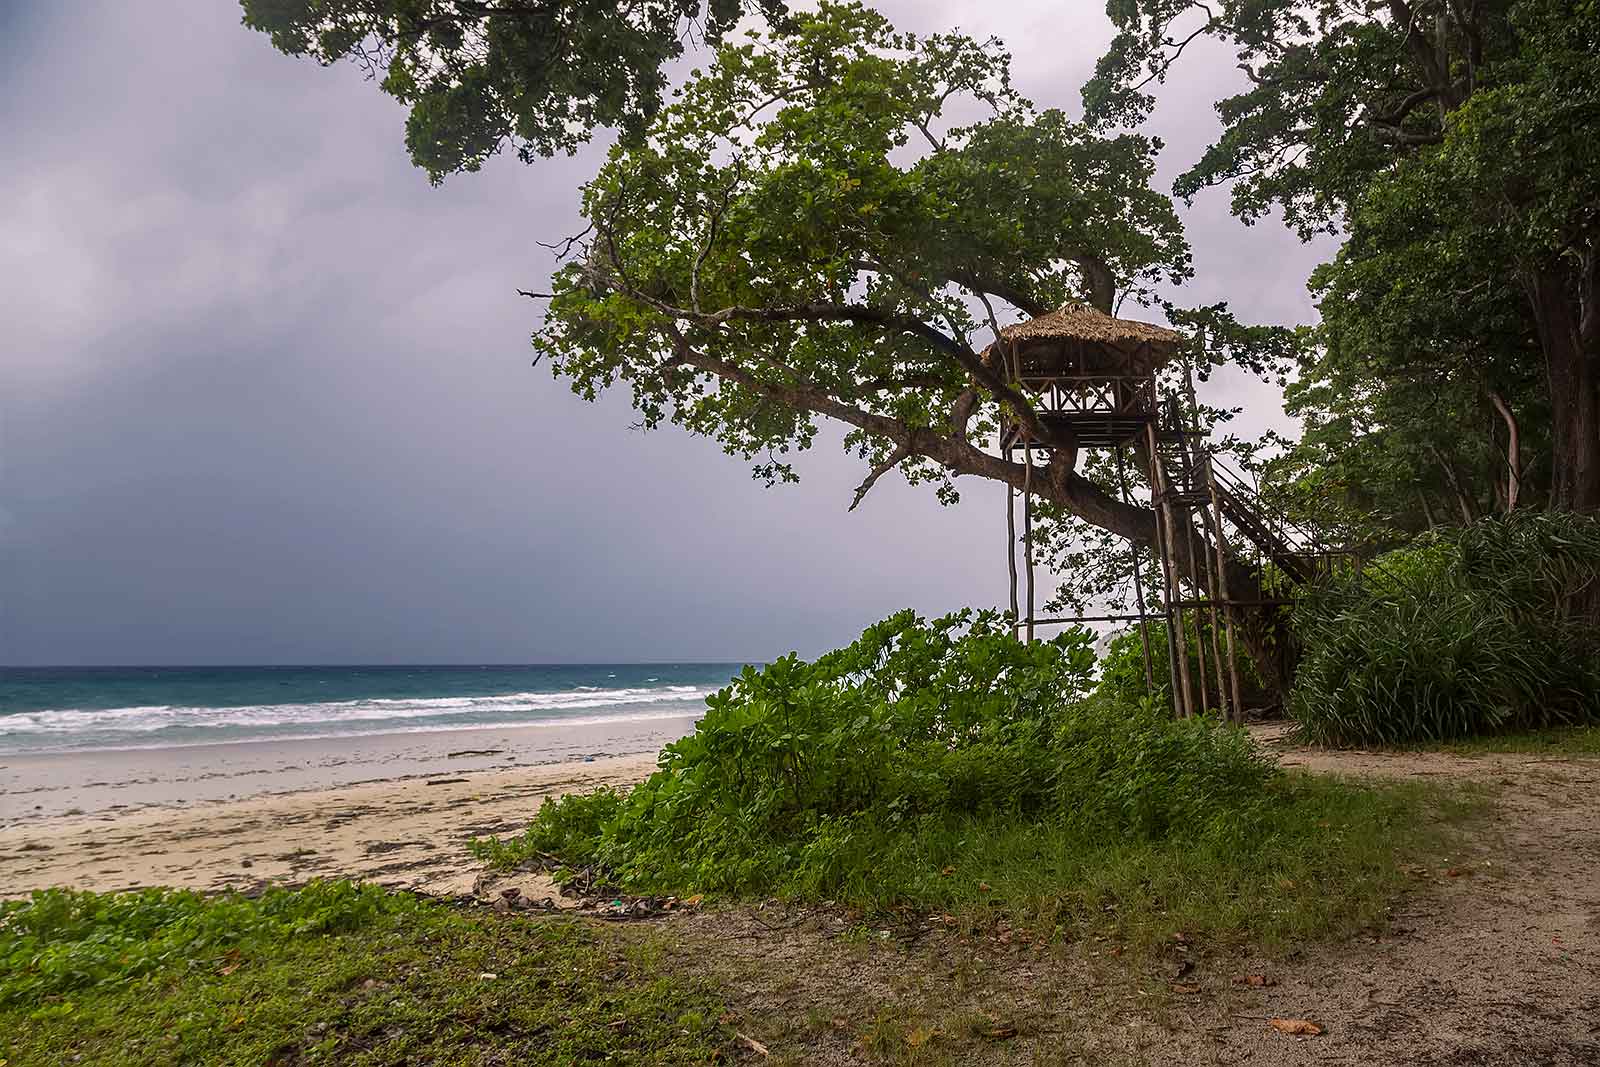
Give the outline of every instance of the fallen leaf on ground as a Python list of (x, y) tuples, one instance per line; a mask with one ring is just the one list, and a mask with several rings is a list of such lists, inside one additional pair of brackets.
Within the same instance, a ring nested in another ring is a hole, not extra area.
[(1182, 994), (1198, 994), (1201, 990), (1201, 985), (1190, 983), (1172, 983), (1170, 987), (1172, 992)]
[(1445, 870), (1445, 875), (1452, 878), (1472, 875), (1474, 872), (1472, 868), (1464, 867), (1452, 867)]
[(1269, 1021), (1269, 1026), (1280, 1033), (1293, 1036), (1319, 1036), (1325, 1033), (1324, 1027), (1317, 1023), (1307, 1019), (1274, 1018)]
[(1006, 1025), (999, 1025), (989, 1028), (982, 1032), (982, 1036), (988, 1039), (995, 1040), (1002, 1040), (1011, 1038), (1016, 1036), (1018, 1031), (1014, 1026)]
[(1268, 976), (1260, 974), (1240, 975), (1233, 979), (1233, 984), (1257, 988), (1276, 986), (1276, 980)]
[(743, 1033), (735, 1031), (735, 1035), (739, 1040), (743, 1044), (752, 1051), (764, 1057), (770, 1055), (768, 1047)]
[(980, 892), (990, 892), (992, 887), (986, 882), (980, 882), (977, 887)]
[(949, 877), (955, 873), (955, 867), (951, 866), (944, 866), (940, 872), (942, 876)]
[(692, 908), (701, 906), (704, 898), (702, 894), (696, 894), (686, 898), (682, 902), (683, 906)]

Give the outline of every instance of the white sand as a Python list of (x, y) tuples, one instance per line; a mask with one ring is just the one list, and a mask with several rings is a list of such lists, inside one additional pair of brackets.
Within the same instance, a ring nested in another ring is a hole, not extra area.
[(157, 885), (213, 889), (345, 875), (445, 894), (470, 892), (481, 867), (464, 849), (470, 837), (515, 833), (535, 814), (543, 798), (602, 785), (632, 785), (652, 772), (660, 745), (692, 729), (693, 717), (555, 729), (540, 726), (109, 752), (61, 753), (0, 757), (0, 896), (15, 896), (44, 886), (63, 885), (100, 891)]
[(66, 886), (103, 891), (157, 885), (210, 889), (251, 886), (264, 882), (296, 882), (319, 876), (346, 876), (444, 894), (469, 893), (481, 868), (464, 847), (470, 837), (514, 833), (528, 821), (544, 798), (603, 785), (624, 786), (644, 779), (656, 766), (654, 753), (525, 768), (450, 775), (463, 781), (412, 778), (201, 804), (182, 809), (155, 807), (96, 815), (45, 817), (0, 828), (0, 895), (15, 896), (45, 886)]

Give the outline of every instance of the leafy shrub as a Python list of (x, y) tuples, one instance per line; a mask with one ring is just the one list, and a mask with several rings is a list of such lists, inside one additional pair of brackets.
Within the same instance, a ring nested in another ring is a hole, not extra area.
[(232, 949), (258, 941), (332, 933), (359, 928), (380, 916), (417, 905), (408, 897), (386, 893), (378, 887), (339, 881), (316, 881), (298, 889), (271, 889), (254, 898), (231, 894), (209, 897), (192, 891), (156, 889), (114, 894), (55, 889), (36, 891), (28, 899), (0, 902), (0, 1006), (83, 987), (116, 985), (156, 970), (180, 968), (218, 959)]
[(522, 838), (477, 846), (481, 855), (502, 864), (553, 853), (571, 866), (597, 865), (626, 887), (642, 890), (789, 890), (828, 895), (870, 868), (895, 842), (937, 836), (939, 829), (1002, 822), (1050, 826), (1055, 833), (1139, 838), (1207, 834), (1220, 816), (1252, 811), (1273, 772), (1257, 758), (1244, 735), (1201, 720), (1175, 724), (1158, 708), (1092, 698), (1092, 634), (1074, 629), (1049, 642), (1023, 643), (994, 613), (960, 613), (928, 623), (905, 611), (868, 629), (856, 643), (808, 663), (791, 656), (760, 670), (747, 668), (731, 686), (712, 697), (695, 733), (664, 748), (658, 773), (626, 795), (604, 791), (547, 802)]
[(1593, 610), (1600, 584), (1600, 521), (1580, 516), (1526, 513), (1482, 521), (1447, 537), (1430, 538), (1380, 558), (1359, 576), (1348, 576), (1306, 594), (1295, 608), (1295, 628), (1305, 648), (1290, 701), (1301, 734), (1320, 743), (1343, 744), (1426, 742), (1600, 720), (1600, 637)]

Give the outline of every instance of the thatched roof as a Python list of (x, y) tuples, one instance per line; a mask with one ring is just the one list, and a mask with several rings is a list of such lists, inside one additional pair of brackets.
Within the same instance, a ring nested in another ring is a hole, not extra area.
[(1026, 374), (1050, 373), (1053, 369), (1073, 369), (1080, 373), (1147, 375), (1174, 356), (1184, 336), (1176, 331), (1144, 322), (1115, 318), (1088, 305), (1069, 301), (1053, 312), (1001, 329), (1002, 353), (1009, 357), (1013, 345)]
[(1022, 323), (1002, 328), (1001, 337), (1007, 341), (1026, 341), (1048, 339), (1135, 346), (1141, 342), (1175, 346), (1183, 341), (1182, 335), (1173, 330), (1144, 322), (1115, 318), (1086, 304), (1068, 302), (1056, 310)]

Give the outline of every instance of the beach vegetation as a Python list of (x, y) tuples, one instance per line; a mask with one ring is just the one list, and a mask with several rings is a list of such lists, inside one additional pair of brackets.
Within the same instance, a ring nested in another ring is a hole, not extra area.
[(1292, 692), (1291, 711), (1301, 735), (1315, 742), (1335, 745), (1432, 743), (1521, 731), (1539, 731), (1600, 721), (1600, 519), (1569, 514), (1521, 511), (1423, 539), (1311, 590), (1297, 603), (1295, 629), (1305, 647)]
[(348, 882), (319, 882), (297, 889), (271, 889), (257, 896), (154, 890), (105, 895), (52, 889), (0, 906), (0, 1058), (8, 1067), (222, 1065), (362, 1065), (514, 1063), (560, 1067), (585, 1061), (643, 1065), (726, 1062), (735, 1039), (715, 990), (700, 976), (669, 972), (653, 935), (622, 937), (569, 920), (511, 918)]
[(1398, 858), (1438, 843), (1423, 827), (1458, 800), (1431, 790), (1363, 786), (1290, 774), (1273, 767), (1243, 730), (1204, 717), (1178, 721), (1152, 702), (1118, 703), (1095, 691), (1090, 633), (1072, 629), (1050, 641), (1024, 643), (997, 615), (965, 612), (928, 622), (905, 611), (870, 628), (852, 645), (807, 662), (792, 656), (742, 675), (713, 699), (693, 734), (664, 748), (657, 773), (629, 792), (605, 790), (547, 801), (521, 836), (476, 842), (478, 855), (501, 867), (533, 862), (629, 891), (790, 896), (879, 911), (904, 907), (1020, 920), (1068, 936), (1113, 928), (1132, 943), (1153, 944), (1177, 930), (1271, 944), (1373, 924), (1401, 881)]

